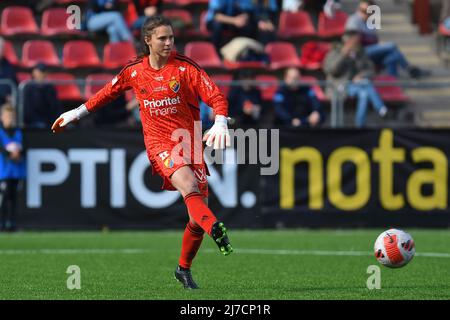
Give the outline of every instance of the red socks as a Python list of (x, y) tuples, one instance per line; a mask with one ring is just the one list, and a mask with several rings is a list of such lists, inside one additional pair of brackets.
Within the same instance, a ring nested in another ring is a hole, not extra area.
[(190, 268), (193, 260), (201, 245), (203, 237), (204, 232), (198, 225), (194, 225), (189, 221), (185, 229), (183, 237), (182, 244), (181, 253), (179, 261), (179, 266), (183, 268)]
[(190, 216), (206, 233), (211, 234), (211, 230), (213, 225), (217, 220), (215, 216), (205, 203), (203, 201), (204, 196), (197, 192), (192, 192), (185, 196), (184, 199), (186, 205)]
[(193, 260), (201, 245), (203, 238), (204, 232), (207, 232), (210, 236), (212, 226), (217, 220), (213, 213), (203, 201), (204, 196), (197, 192), (193, 192), (185, 196), (184, 200), (191, 218), (195, 221), (196, 225), (189, 221), (187, 225), (183, 236), (181, 253), (179, 261), (179, 266), (185, 268), (190, 268)]

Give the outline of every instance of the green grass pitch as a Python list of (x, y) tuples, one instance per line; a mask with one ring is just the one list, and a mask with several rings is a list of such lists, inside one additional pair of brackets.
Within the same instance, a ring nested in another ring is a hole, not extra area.
[[(374, 240), (383, 230), (322, 230), (318, 231), (306, 230), (254, 231), (231, 230), (229, 235), (236, 251), (229, 256), (222, 256), (211, 239), (206, 236), (192, 269), (194, 278), (202, 289), (193, 291), (186, 290), (174, 280), (173, 273), (178, 261), (182, 231), (136, 232), (22, 232), (11, 234), (0, 234), (0, 299), (219, 299), (450, 299), (450, 230), (407, 230), (415, 238), (417, 254), (409, 265), (400, 269), (381, 268), (381, 290), (369, 290), (366, 286), (368, 265), (379, 265), (372, 253)], [(68, 290), (66, 269), (71, 265), (78, 265), (81, 271), (81, 290)]]

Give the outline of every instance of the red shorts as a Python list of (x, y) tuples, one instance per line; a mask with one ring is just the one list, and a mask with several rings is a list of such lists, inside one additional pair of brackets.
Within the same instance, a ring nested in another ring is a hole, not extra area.
[(149, 154), (149, 158), (152, 166), (152, 174), (155, 174), (155, 172), (163, 178), (163, 182), (162, 189), (167, 190), (177, 190), (172, 184), (170, 178), (174, 172), (181, 168), (181, 167), (188, 166), (191, 168), (197, 180), (199, 190), (202, 195), (207, 198), (208, 196), (208, 187), (207, 176), (209, 176), (209, 172), (207, 167), (205, 163), (200, 164), (176, 163), (170, 158), (169, 153), (165, 152), (166, 151), (154, 154)]

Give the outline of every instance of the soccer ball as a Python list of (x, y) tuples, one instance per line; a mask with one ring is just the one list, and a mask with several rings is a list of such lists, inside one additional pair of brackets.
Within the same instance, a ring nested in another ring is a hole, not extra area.
[(395, 229), (389, 229), (389, 230), (382, 232), (378, 237), (375, 242), (374, 248), (375, 256), (382, 265), (392, 268), (399, 268), (404, 266), (410, 262), (414, 256), (415, 252), (415, 244), (411, 235), (401, 230)]

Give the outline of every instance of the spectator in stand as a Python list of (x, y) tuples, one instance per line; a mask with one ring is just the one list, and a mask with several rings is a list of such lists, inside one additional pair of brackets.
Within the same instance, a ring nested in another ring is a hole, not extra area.
[(32, 79), (35, 82), (28, 83), (24, 88), (24, 123), (26, 127), (35, 128), (50, 128), (54, 119), (63, 111), (58, 99), (54, 85), (46, 81), (47, 73), (45, 64), (39, 63), (32, 70)]
[(106, 30), (109, 36), (109, 41), (111, 42), (132, 41), (133, 37), (128, 27), (120, 10), (119, 1), (117, 0), (89, 0), (87, 16), (86, 15), (87, 29), (92, 32), (96, 32)]
[(279, 10), (277, 0), (254, 0), (254, 19), (257, 24), (257, 30), (256, 39), (264, 45), (268, 43), (276, 40), (276, 31), (277, 21), (279, 14)]
[(17, 193), (20, 180), (25, 179), (25, 161), (23, 155), (22, 132), (16, 128), (16, 116), (14, 107), (9, 104), (4, 104), (1, 109), (0, 146), (0, 230), (5, 231), (16, 231), (16, 219)]
[(355, 124), (358, 128), (362, 127), (366, 124), (368, 108), (370, 102), (378, 114), (382, 117), (386, 115), (387, 109), (381, 98), (377, 92), (371, 81), (374, 74), (373, 62), (369, 59), (361, 45), (361, 38), (358, 30), (347, 30), (343, 37), (343, 44), (336, 45), (327, 55), (325, 59), (324, 70), (329, 80), (335, 88), (344, 88), (342, 99), (346, 95), (357, 98), (357, 107), (355, 120)]
[(358, 30), (361, 35), (361, 43), (365, 48), (366, 53), (371, 60), (377, 65), (380, 65), (387, 70), (387, 74), (398, 77), (398, 68), (400, 67), (408, 72), (410, 77), (417, 78), (430, 75), (430, 72), (411, 65), (394, 42), (379, 42), (379, 41), (376, 29), (373, 29), (368, 26), (367, 21), (370, 15), (367, 11), (368, 7), (375, 4), (375, 2), (371, 0), (363, 0), (359, 2), (358, 10), (348, 18), (346, 25), (346, 30)]
[(282, 3), (282, 11), (294, 12), (298, 12), (302, 8), (303, 4), (303, 0), (283, 0)]
[(226, 43), (228, 39), (225, 38), (226, 33), (231, 33), (232, 37), (238, 35), (242, 37), (256, 38), (256, 33), (255, 22), (252, 20), (254, 15), (254, 6), (252, 0), (210, 0), (206, 20), (208, 30), (212, 32), (212, 42), (219, 53), (220, 47)]
[(441, 16), (440, 19), (444, 26), (447, 30), (450, 30), (450, 0), (442, 0), (442, 4), (441, 8), (442, 8), (441, 12)]
[(149, 17), (157, 15), (161, 13), (162, 0), (133, 0), (134, 9), (137, 16), (136, 20), (133, 23), (131, 30), (140, 32), (140, 31), (146, 19)]
[(284, 82), (277, 91), (273, 99), (277, 120), (287, 126), (298, 127), (317, 127), (324, 121), (324, 117), (321, 104), (314, 91), (310, 86), (300, 85), (299, 83), (301, 74), (297, 68), (292, 67), (285, 70)]
[(253, 125), (258, 124), (261, 116), (262, 106), (262, 99), (260, 90), (249, 82), (255, 80), (252, 72), (246, 71), (241, 71), (238, 75), (235, 80), (244, 82), (240, 85), (232, 87), (228, 95), (230, 117), (235, 118), (237, 123), (245, 125)]
[[(4, 55), (5, 45), (4, 39), (0, 36), (0, 79), (5, 80), (11, 80), (13, 85), (17, 86), (18, 82), (16, 77), (16, 73), (14, 68)], [(7, 84), (0, 84), (0, 104), (4, 104), (6, 102), (11, 102), (12, 98), (11, 95), (12, 93), (11, 86)]]

